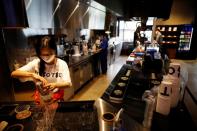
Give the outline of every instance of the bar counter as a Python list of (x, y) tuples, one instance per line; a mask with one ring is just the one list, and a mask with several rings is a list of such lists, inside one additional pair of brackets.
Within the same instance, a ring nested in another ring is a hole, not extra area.
[[(95, 101), (81, 101), (65, 102), (61, 102), (57, 103), (59, 104), (58, 108), (55, 113), (55, 115), (53, 121), (52, 130), (56, 129), (58, 131), (63, 131), (67, 130), (74, 131), (84, 130), (91, 131), (108, 131), (112, 130), (113, 126), (113, 122), (111, 121), (107, 121), (103, 119), (103, 114), (107, 112), (111, 112), (115, 115), (118, 111), (118, 109), (114, 107), (110, 104), (103, 100), (103, 99), (100, 98)], [(36, 129), (36, 125), (35, 116), (38, 116), (40, 113), (33, 102), (14, 102), (12, 103), (1, 103), (0, 110), (0, 121), (7, 121), (8, 125), (5, 130), (12, 126), (16, 124), (22, 124), (24, 127), (24, 131), (35, 131)], [(125, 130), (128, 131), (130, 130), (135, 131), (144, 131), (143, 126), (135, 120), (133, 119), (124, 112), (124, 113), (121, 114), (122, 124)], [(13, 110), (19, 105), (30, 105), (30, 111), (32, 112), (31, 117), (25, 118), (27, 119), (22, 119), (20, 120), (16, 119), (16, 114)]]
[[(190, 117), (185, 109), (184, 104), (180, 103), (176, 108), (172, 109), (169, 115), (167, 116), (162, 115), (154, 111), (152, 121), (150, 127), (144, 127), (143, 123), (144, 121), (144, 114), (146, 110), (146, 102), (141, 99), (144, 90), (150, 89), (153, 86), (149, 82), (149, 77), (142, 72), (139, 67), (134, 66), (126, 64), (125, 63), (120, 70), (114, 78), (102, 96), (95, 101), (77, 101), (59, 102), (58, 107), (55, 113), (51, 130), (66, 131), (64, 130), (76, 131), (80, 130), (91, 131), (112, 131), (114, 127), (114, 121), (117, 117), (116, 116), (120, 109), (123, 109), (123, 111), (118, 118), (121, 120), (121, 128), (124, 131), (166, 131), (186, 129), (193, 131), (195, 130), (195, 128)], [(8, 123), (7, 129), (14, 124), (22, 124), (24, 127), (24, 131), (32, 131), (36, 129), (35, 121), (35, 117), (39, 112), (37, 108), (33, 102), (11, 102), (9, 103), (0, 103), (0, 121), (7, 121)], [(111, 93), (116, 86), (120, 80), (125, 74), (129, 78), (125, 94), (122, 99), (112, 99)], [(30, 105), (31, 116), (25, 119), (17, 120), (16, 117), (15, 109), (17, 105), (23, 105), (26, 104)], [(107, 113), (111, 113), (113, 117), (109, 120), (103, 116)], [(130, 75), (127, 74), (130, 69)]]
[[(110, 103), (105, 97), (106, 93), (110, 90), (111, 86), (114, 85), (119, 76), (125, 71), (126, 67), (130, 67), (131, 66), (124, 65), (121, 69), (108, 88), (101, 98), (99, 98), (95, 101), (80, 101), (64, 102), (60, 102), (58, 103), (59, 105), (56, 111), (53, 123), (53, 128), (55, 128), (59, 131), (60, 130), (75, 130), (79, 129), (81, 130), (108, 131), (112, 130), (113, 126), (113, 121), (105, 121), (103, 115), (108, 112), (113, 113), (114, 117), (123, 105), (124, 110), (122, 114), (121, 112), (120, 118), (122, 121), (122, 127), (127, 131), (131, 130), (132, 128), (132, 131), (141, 131), (145, 130), (142, 125), (143, 118), (145, 106), (145, 104), (146, 103), (133, 100), (133, 102), (129, 101), (129, 100), (123, 103), (115, 104), (117, 103)], [(20, 124), (24, 125), (24, 130), (33, 131), (36, 127), (35, 128), (34, 116), (39, 112), (36, 110), (36, 106), (34, 102), (19, 102), (15, 101), (17, 102), (1, 103), (0, 104), (0, 121), (6, 121), (9, 123), (7, 128), (12, 125), (18, 123), (16, 124)], [(30, 111), (32, 111), (32, 113), (31, 117), (21, 120), (17, 120), (16, 118), (16, 114), (14, 111), (17, 105), (23, 105), (25, 104), (30, 105)], [(92, 123), (87, 124), (90, 119), (93, 120)], [(88, 117), (92, 115), (94, 118), (92, 119)], [(88, 57), (84, 57), (85, 60)], [(86, 118), (81, 118), (84, 117)], [(72, 125), (74, 124), (75, 126)]]
[(98, 55), (101, 51), (102, 50), (98, 50), (95, 52), (88, 52), (88, 54), (86, 55), (82, 54), (77, 56), (78, 55), (74, 56), (76, 55), (64, 56), (59, 56), (59, 58), (65, 60), (67, 63), (69, 67), (71, 67), (79, 64), (85, 61), (89, 60), (96, 55)]

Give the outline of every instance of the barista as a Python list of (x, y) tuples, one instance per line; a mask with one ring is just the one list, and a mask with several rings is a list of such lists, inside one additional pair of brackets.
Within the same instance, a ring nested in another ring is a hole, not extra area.
[(135, 49), (131, 52), (136, 52), (134, 53), (139, 52), (144, 52), (144, 48), (140, 43), (140, 41), (136, 41), (136, 44), (137, 42)]
[(138, 45), (137, 42), (140, 41), (141, 36), (140, 35), (141, 26), (139, 26), (135, 29), (137, 30), (134, 32), (134, 47), (136, 47)]
[(109, 41), (107, 37), (107, 35), (102, 35), (101, 38), (100, 46), (101, 50), (100, 58), (101, 62), (101, 66), (102, 74), (106, 74), (107, 72), (107, 61), (108, 47), (108, 41)]
[(161, 45), (161, 44), (163, 40), (161, 31), (158, 29), (156, 29), (155, 32), (155, 38), (153, 42), (153, 43)]
[(167, 50), (165, 45), (163, 44), (162, 43), (163, 40), (161, 31), (158, 29), (156, 29), (155, 33), (155, 37), (153, 43), (154, 44), (158, 44), (159, 46), (159, 50), (163, 59), (165, 59), (165, 55), (167, 54)]
[[(68, 88), (72, 86), (71, 82), (70, 75), (67, 63), (64, 61), (56, 57), (57, 49), (55, 41), (55, 39), (51, 37), (46, 36), (42, 38), (35, 44), (35, 48), (38, 58), (37, 58), (20, 68), (12, 72), (11, 75), (12, 77), (27, 81), (31, 80), (35, 82), (42, 82), (43, 88), (48, 91), (52, 91), (53, 93), (52, 97), (54, 101), (63, 101), (64, 91), (65, 88)], [(39, 94), (37, 90), (35, 93), (35, 101), (39, 103)]]

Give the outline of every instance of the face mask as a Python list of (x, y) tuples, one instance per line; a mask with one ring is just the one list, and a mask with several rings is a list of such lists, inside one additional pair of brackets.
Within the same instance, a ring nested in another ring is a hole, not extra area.
[(41, 58), (44, 62), (48, 64), (52, 63), (55, 59), (55, 55), (52, 55), (48, 56), (41, 56)]

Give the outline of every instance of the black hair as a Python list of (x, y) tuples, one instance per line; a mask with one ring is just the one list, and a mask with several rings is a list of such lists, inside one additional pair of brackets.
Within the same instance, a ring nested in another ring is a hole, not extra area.
[(45, 68), (45, 63), (40, 57), (41, 49), (44, 48), (49, 48), (55, 51), (55, 54), (57, 54), (56, 40), (55, 39), (53, 36), (41, 36), (40, 38), (39, 36), (35, 44), (35, 50), (37, 55), (40, 60), (39, 71), (39, 75), (42, 76), (43, 76)]

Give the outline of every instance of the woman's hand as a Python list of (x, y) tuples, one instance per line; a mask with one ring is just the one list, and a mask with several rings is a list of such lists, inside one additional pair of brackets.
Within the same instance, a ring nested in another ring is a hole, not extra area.
[(32, 73), (32, 77), (33, 77), (35, 81), (41, 81), (43, 85), (47, 85), (48, 81), (44, 78), (34, 73)]
[(153, 40), (153, 44), (157, 44), (159, 43), (155, 40)]
[(46, 90), (52, 91), (57, 88), (57, 84), (55, 83), (49, 83), (43, 86), (45, 87), (42, 88), (48, 89)]
[[(64, 88), (68, 88), (71, 87), (72, 84), (70, 82), (47, 83), (46, 85), (43, 86), (43, 88), (45, 88), (46, 90), (53, 91), (55, 92), (58, 91), (58, 89), (64, 89)], [(56, 90), (57, 89), (57, 90)]]

